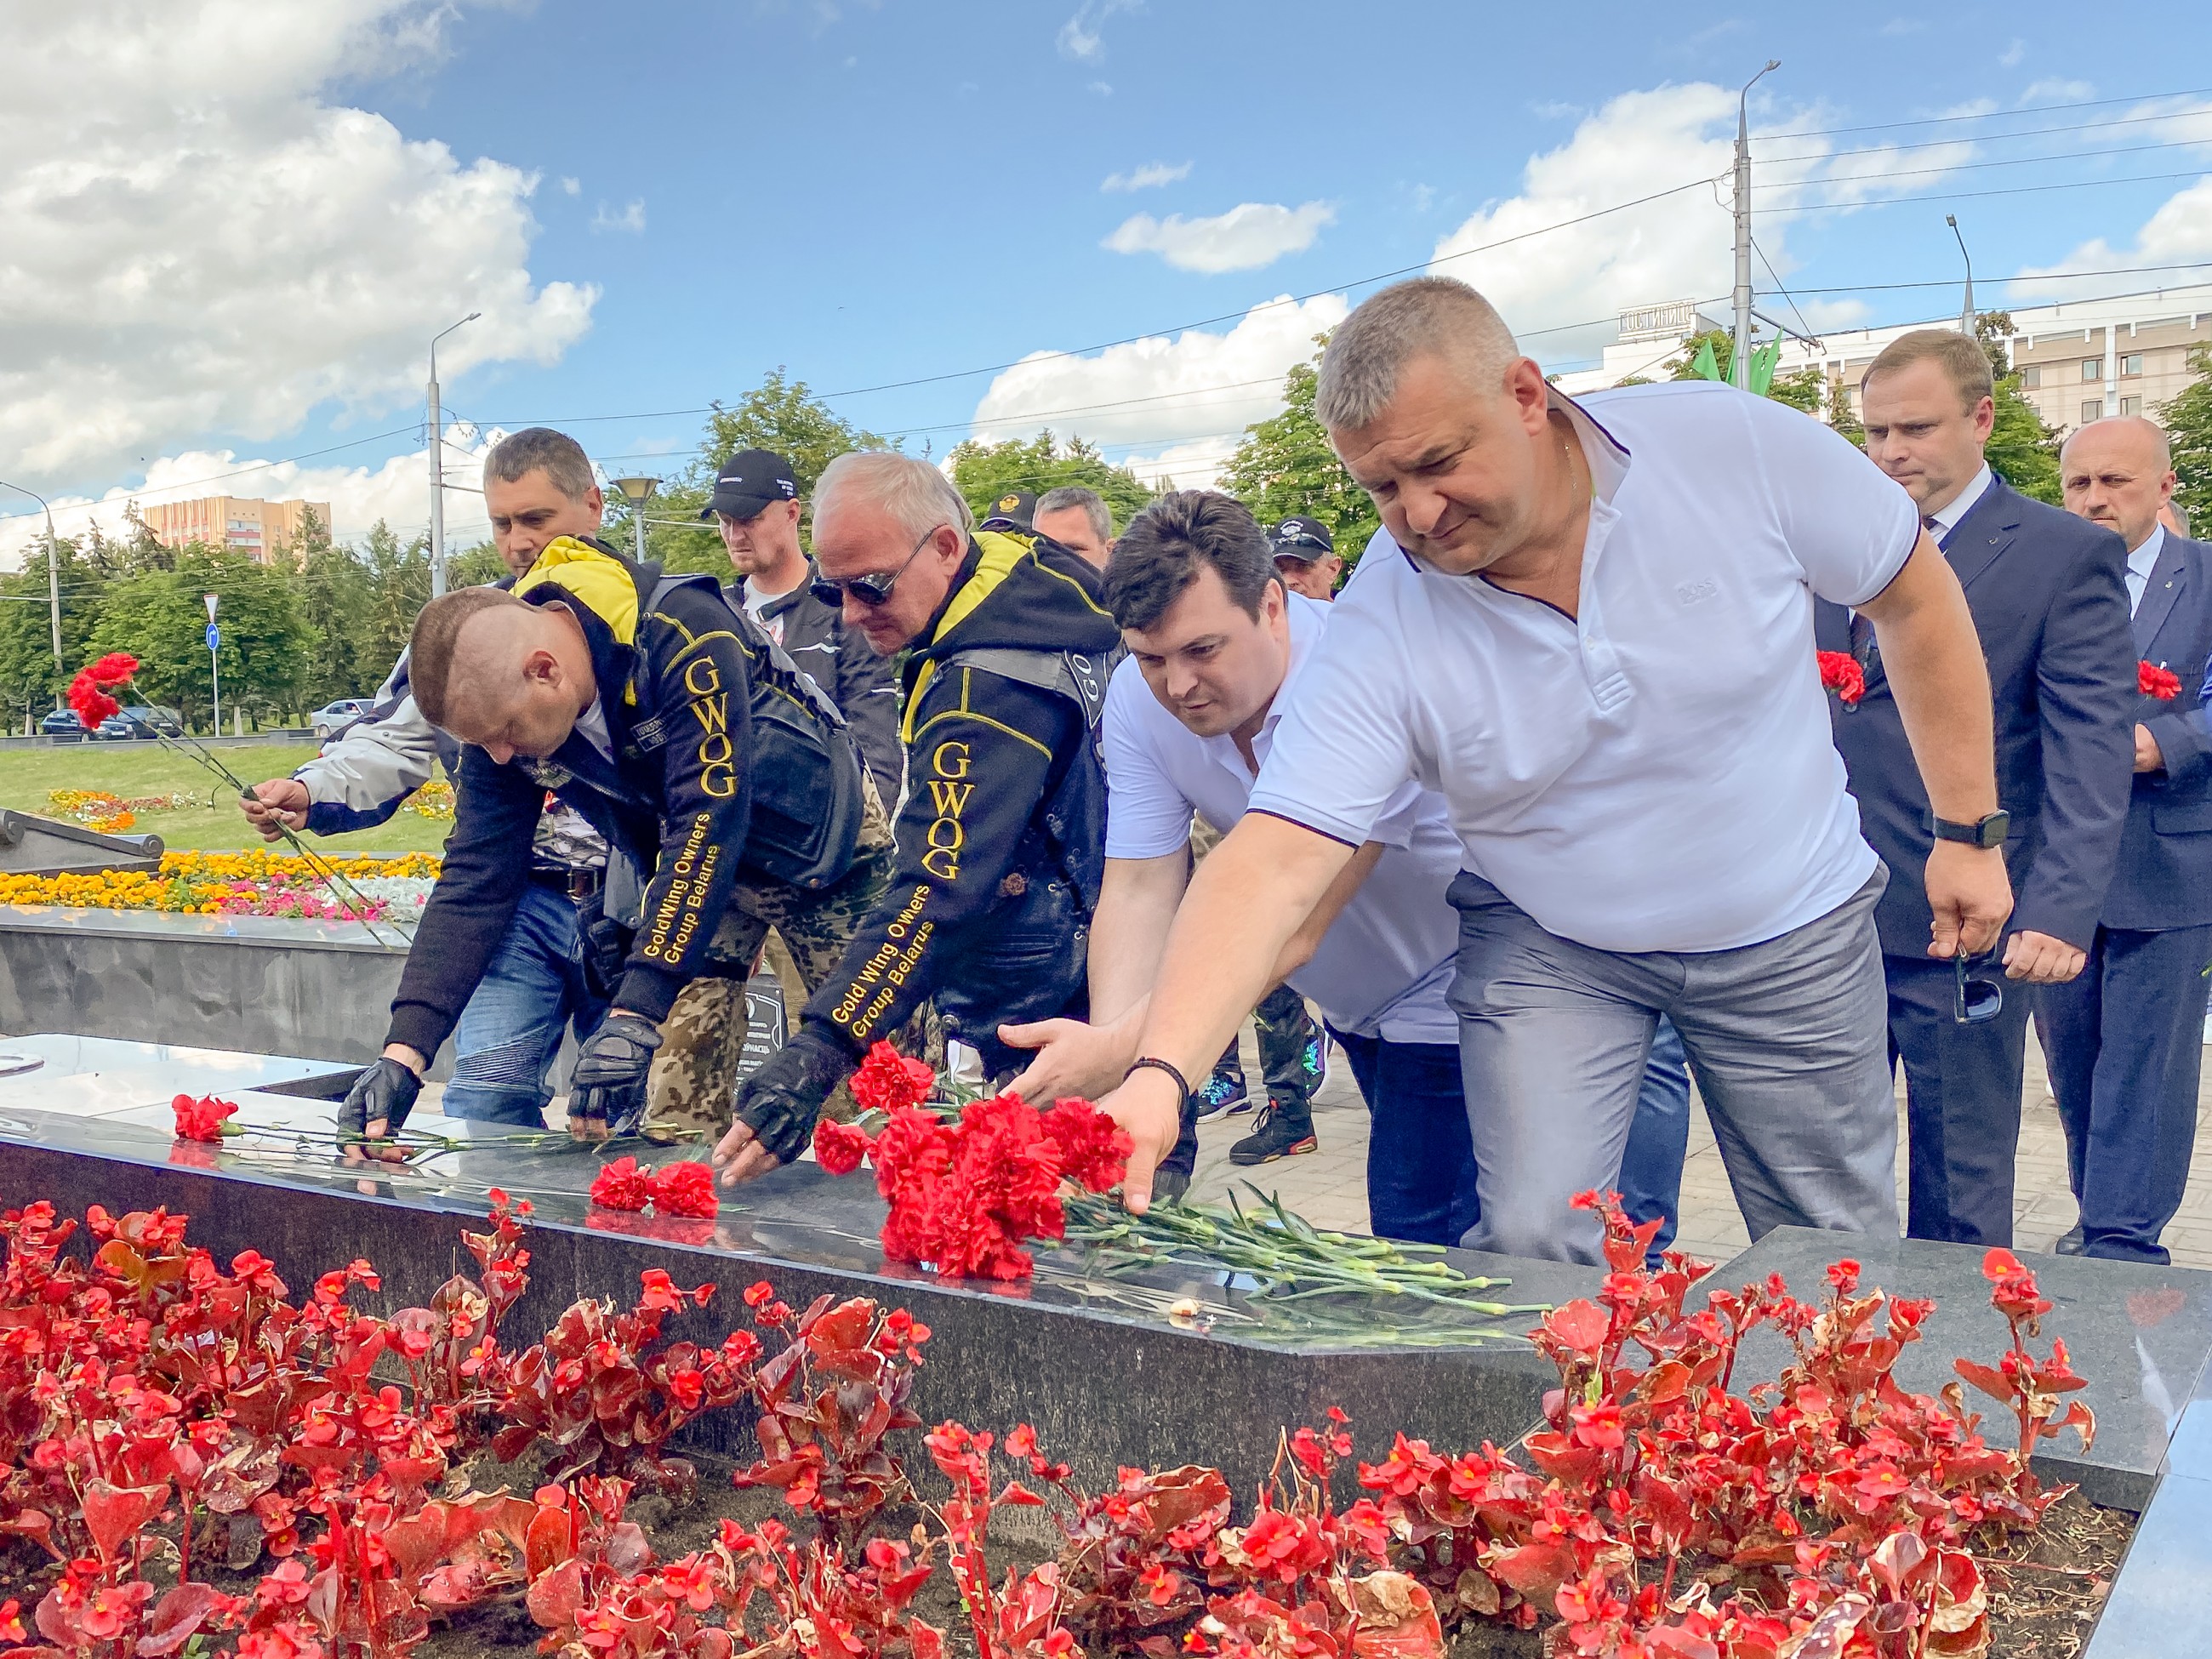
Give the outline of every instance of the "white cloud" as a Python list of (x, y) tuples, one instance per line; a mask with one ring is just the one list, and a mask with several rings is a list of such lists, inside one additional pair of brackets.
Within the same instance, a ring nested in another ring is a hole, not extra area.
[[(2052, 272), (2130, 269), (2148, 264), (2169, 264), (2212, 258), (2212, 178), (2201, 179), (2172, 195), (2138, 230), (2131, 246), (2115, 249), (2103, 237), (2084, 241), (2049, 265), (2024, 267), (2019, 274), (2031, 279)], [(2007, 289), (2009, 297), (2063, 297), (2080, 289), (2061, 282), (2048, 284), (2024, 283)]]
[[(304, 499), (331, 503), (334, 538), (354, 542), (382, 518), (405, 540), (426, 530), (428, 515), (428, 456), (422, 449), (395, 456), (374, 466), (320, 465), (286, 461), (268, 466), (254, 457), (227, 450), (186, 452), (155, 459), (138, 484), (106, 490), (100, 499), (55, 499), (56, 532), (64, 538), (82, 534), (96, 524), (104, 534), (118, 538), (130, 534), (125, 509), (222, 493), (249, 499)], [(447, 531), (449, 547), (461, 549), (489, 537), (479, 490), (483, 455), (501, 434), (453, 423), (446, 429)], [(27, 551), (42, 544), (43, 520), (13, 516), (0, 522), (0, 564), (19, 568)]]
[(1223, 215), (1188, 219), (1176, 213), (1160, 220), (1143, 212), (1129, 217), (1102, 242), (1103, 246), (1120, 253), (1156, 252), (1175, 268), (1212, 274), (1261, 268), (1280, 258), (1309, 248), (1322, 228), (1334, 220), (1335, 210), (1331, 204), (1311, 201), (1295, 209), (1275, 204), (1242, 204)]
[(2086, 100), (2094, 97), (2096, 89), (2094, 84), (2082, 80), (2055, 77), (2038, 80), (2028, 86), (2021, 94), (2022, 102)]
[(595, 234), (612, 231), (641, 235), (646, 228), (647, 218), (645, 205), (641, 198), (632, 200), (618, 211), (611, 211), (604, 201), (598, 205), (589, 228)]
[(1138, 9), (1142, 0), (1085, 0), (1060, 27), (1055, 40), (1061, 56), (1074, 60), (1091, 63), (1097, 62), (1105, 55), (1102, 26), (1116, 12)]
[(1111, 97), (1114, 89), (1111, 84), (1103, 80), (1094, 80), (1087, 83), (1086, 89), (1096, 95), (1103, 97)]
[(1126, 173), (1115, 173), (1102, 181), (1100, 190), (1109, 192), (1125, 192), (1164, 186), (1180, 181), (1188, 176), (1193, 169), (1194, 163), (1188, 161), (1176, 166), (1158, 162), (1137, 167)]
[(975, 412), (974, 435), (988, 441), (1030, 436), (1046, 428), (1105, 445), (1133, 447), (1155, 456), (1174, 447), (1212, 442), (1224, 458), (1243, 428), (1279, 410), (1282, 379), (1291, 366), (1311, 358), (1314, 337), (1340, 323), (1349, 309), (1341, 295), (1326, 295), (1297, 302), (1285, 295), (1254, 307), (1225, 333), (1195, 330), (1115, 345), (1091, 356), (1039, 352), (996, 376)]
[(579, 179), (568, 176), (563, 176), (560, 180), (560, 185), (564, 193), (572, 198), (580, 195), (581, 185)]
[(1413, 208), (1417, 214), (1425, 213), (1435, 201), (1437, 192), (1434, 187), (1425, 184), (1416, 184), (1410, 191)]
[[(1737, 95), (1733, 89), (1692, 82), (1621, 94), (1580, 122), (1567, 141), (1526, 163), (1519, 193), (1482, 208), (1437, 243), (1434, 268), (1480, 288), (1541, 361), (1565, 362), (1594, 356), (1615, 334), (1614, 315), (1631, 307), (1686, 297), (1709, 301), (1729, 291), (1732, 280), (1728, 212), (1704, 183), (1636, 208), (1589, 219), (1584, 216), (1692, 181), (1723, 179), (1730, 166)], [(1966, 142), (1912, 153), (1909, 163), (1887, 147), (1838, 156), (1830, 140), (1755, 140), (1755, 234), (1766, 258), (1785, 278), (1792, 268), (1786, 247), (1790, 222), (1808, 205), (1861, 204), (1890, 191), (1921, 191), (1940, 173), (1895, 179), (1899, 167), (1949, 169), (1973, 153)], [(1786, 127), (1831, 125), (1815, 110), (1794, 112)]]
[(251, 0), (184, 0), (158, 7), (122, 0), (10, 9), (8, 98), (0, 101), (0, 242), (9, 266), (8, 303), (0, 319), (0, 449), (33, 484), (113, 473), (174, 434), (225, 430), (265, 441), (295, 429), (320, 404), (380, 412), (416, 396), (430, 335), (471, 309), (483, 318), (447, 342), (441, 361), (452, 380), (484, 362), (526, 359), (550, 365), (588, 330), (596, 287), (533, 282), (527, 265), (535, 176), (489, 158), (464, 164), (441, 142), (407, 140), (383, 117), (325, 100), (322, 89), (337, 76), (387, 72), (434, 54), (446, 7), (435, 0), (326, 0), (316, 5), (270, 7)]
[(2024, 59), (2027, 53), (2026, 43), (2021, 39), (2014, 38), (2010, 42), (2007, 48), (2000, 56), (1998, 60), (2001, 65), (2008, 68), (2017, 67)]

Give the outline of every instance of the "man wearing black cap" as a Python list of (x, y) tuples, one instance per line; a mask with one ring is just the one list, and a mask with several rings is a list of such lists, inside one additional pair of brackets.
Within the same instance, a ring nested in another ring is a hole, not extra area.
[(801, 547), (802, 506), (794, 470), (787, 459), (763, 449), (749, 449), (735, 453), (720, 467), (713, 494), (699, 516), (716, 524), (739, 582), (732, 593), (804, 671), (833, 699), (850, 726), (885, 806), (896, 806), (901, 787), (902, 751), (896, 728), (896, 690), (890, 665), (857, 634), (847, 634), (837, 611), (822, 604), (808, 590), (816, 571)]
[(1038, 498), (1035, 492), (1024, 489), (1013, 489), (1003, 492), (987, 505), (981, 515), (978, 529), (1011, 532), (1026, 536), (1035, 534), (1034, 523)]
[(1291, 515), (1279, 522), (1268, 533), (1275, 566), (1290, 591), (1324, 603), (1332, 600), (1344, 562), (1334, 551), (1332, 533), (1320, 520), (1304, 515)]
[[(904, 763), (891, 666), (808, 590), (816, 573), (800, 544), (801, 501), (794, 468), (781, 455), (755, 447), (735, 453), (722, 464), (701, 518), (715, 523), (739, 581), (725, 592), (733, 605), (740, 605), (837, 706), (853, 734), (878, 797), (867, 809), (860, 839), (865, 849), (887, 854)], [(704, 1133), (711, 1141), (726, 1130), (748, 1025), (746, 980), (733, 971), (702, 975), (687, 986), (663, 1026), (665, 1042), (653, 1065), (646, 1133), (663, 1139)], [(776, 931), (788, 957), (778, 975), (793, 974), (801, 996), (811, 994), (835, 966), (867, 907), (830, 902), (807, 915), (805, 927)], [(766, 929), (741, 922), (733, 933), (757, 951)]]

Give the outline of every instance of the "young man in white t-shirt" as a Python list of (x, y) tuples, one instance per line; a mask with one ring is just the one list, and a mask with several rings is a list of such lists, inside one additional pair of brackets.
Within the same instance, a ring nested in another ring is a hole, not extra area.
[[(1031, 1099), (1111, 1089), (1129, 1065), (1150, 985), (1189, 874), (1193, 815), (1223, 833), (1238, 820), (1269, 750), (1283, 701), (1328, 628), (1328, 607), (1285, 591), (1263, 530), (1242, 504), (1219, 493), (1184, 491), (1161, 497), (1129, 525), (1108, 568), (1104, 595), (1130, 652), (1109, 685), (1103, 734), (1109, 789), (1105, 878), (1090, 945), (1094, 1026), (1063, 1020), (1003, 1030), (1006, 1041), (1042, 1051), (1012, 1086)], [(1453, 1245), (1477, 1218), (1476, 1173), (1458, 1060), (1456, 1018), (1446, 1002), (1457, 927), (1444, 896), (1458, 869), (1458, 847), (1441, 799), (1407, 782), (1280, 965), (1289, 990), (1318, 1004), (1371, 1109), (1368, 1183), (1371, 1228), (1377, 1235)], [(1261, 1162), (1251, 1152), (1313, 1139), (1308, 1102), (1275, 1097), (1232, 1161)], [(1185, 1103), (1179, 1142), (1164, 1170), (1187, 1180), (1196, 1156), (1196, 1097)]]
[(1176, 919), (1127, 1081), (1101, 1103), (1133, 1134), (1127, 1200), (1144, 1208), (1152, 1168), (1175, 1140), (1177, 1103), (1409, 778), (1444, 796), (1465, 860), (1449, 896), (1461, 918), (1455, 1007), (1468, 1094), (1483, 1103), (1476, 1140), (1483, 1212), (1468, 1243), (1515, 1254), (1597, 1261), (1597, 1227), (1568, 1198), (1617, 1174), (1657, 1018), (1667, 1015), (1684, 1038), (1750, 1232), (1789, 1224), (1895, 1234), (1894, 1130), (1875, 907), (1884, 875), (1859, 831), (1814, 667), (1814, 595), (1856, 608), (1875, 630), (1942, 836), (1926, 866), (1933, 957), (1988, 950), (2011, 909), (1994, 769), (1990, 680), (1964, 594), (1907, 497), (1832, 430), (1789, 408), (1710, 384), (1601, 392), (1583, 410), (1555, 392), (1481, 295), (1449, 279), (1421, 278), (1370, 297), (1334, 333), (1322, 367), (1316, 410), (1384, 520), (1285, 718), (1245, 818), (1205, 864)]

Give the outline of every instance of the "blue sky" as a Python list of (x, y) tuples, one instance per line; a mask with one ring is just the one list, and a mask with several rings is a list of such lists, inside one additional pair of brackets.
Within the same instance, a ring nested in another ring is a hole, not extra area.
[[(269, 459), (305, 459), (205, 484), (240, 494), (330, 494), (343, 529), (422, 522), (422, 351), (432, 332), (473, 307), (487, 313), (442, 349), (449, 409), (483, 424), (693, 410), (786, 365), (858, 422), (942, 453), (967, 431), (1078, 430), (1188, 481), (1269, 409), (1283, 368), (1377, 275), (1514, 235), (1510, 245), (1438, 265), (1483, 285), (1548, 367), (1594, 358), (1622, 305), (1724, 291), (1729, 220), (1704, 179), (1725, 169), (1735, 87), (1774, 56), (1752, 111), (1761, 140), (1760, 246), (1793, 290), (1957, 279), (1947, 210), (1965, 226), (1988, 304), (2023, 270), (2109, 271), (2036, 293), (2118, 293), (2212, 274), (2136, 269), (2212, 258), (2212, 105), (2199, 7), (2130, 7), (2126, 50), (2085, 68), (2080, 10), (2039, 5), (1921, 12), (1170, 0), (933, 4), (910, 0), (427, 6), (419, 0), (340, 0), (276, 9), (245, 0), (89, 0), (4, 25), (24, 102), (0, 123), (29, 187), (0, 198), (0, 232), (29, 275), (23, 308), (1, 328), (0, 471), (60, 500), (193, 493), (193, 482)], [(617, 471), (690, 451), (699, 418), (676, 413), (576, 424)], [(1955, 312), (1955, 287), (1799, 295), (1814, 327)], [(1552, 230), (1560, 222), (1668, 188), (1649, 206)], [(1045, 351), (1091, 353), (978, 374)]]

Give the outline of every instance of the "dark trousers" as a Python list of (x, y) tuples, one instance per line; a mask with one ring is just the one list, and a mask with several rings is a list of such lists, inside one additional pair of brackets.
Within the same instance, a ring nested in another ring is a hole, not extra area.
[[(1320, 1033), (1301, 995), (1286, 984), (1279, 986), (1254, 1010), (1254, 1021), (1267, 1098), (1279, 1112), (1291, 1119), (1309, 1112), (1311, 1094), (1319, 1083), (1321, 1072)], [(1215, 1068), (1216, 1073), (1242, 1079), (1239, 1038), (1233, 1036)]]
[(1640, 1085), (1618, 1182), (1625, 1212), (1638, 1225), (1656, 1218), (1662, 1223), (1650, 1248), (1653, 1261), (1673, 1243), (1678, 1231), (1680, 1190), (1689, 1135), (1691, 1086), (1683, 1043), (1670, 1019), (1660, 1018)]
[(1984, 962), (1976, 975), (2002, 983), (2003, 1008), (1993, 1019), (1968, 1024), (1955, 1018), (1956, 975), (1948, 960), (1884, 955), (1891, 1063), (1903, 1062), (1908, 1096), (1909, 1173), (1908, 1237), (1989, 1247), (2011, 1244), (2026, 1031), (2031, 1000), (2028, 987), (2002, 978), (2002, 969)]
[(1370, 1115), (1367, 1176), (1370, 1231), (1378, 1237), (1454, 1246), (1480, 1218), (1477, 1173), (1457, 1043), (1396, 1042), (1332, 1030), (1330, 1033), (1346, 1056)]
[(2085, 1255), (2163, 1264), (2170, 1260), (2158, 1237), (2182, 1202), (2195, 1139), (2205, 1001), (2204, 967), (2212, 957), (2212, 926), (2150, 932), (2098, 929), (2083, 973), (2070, 983), (2043, 988), (2038, 1019), (2068, 1146), (2070, 1185), (2079, 1205)]

